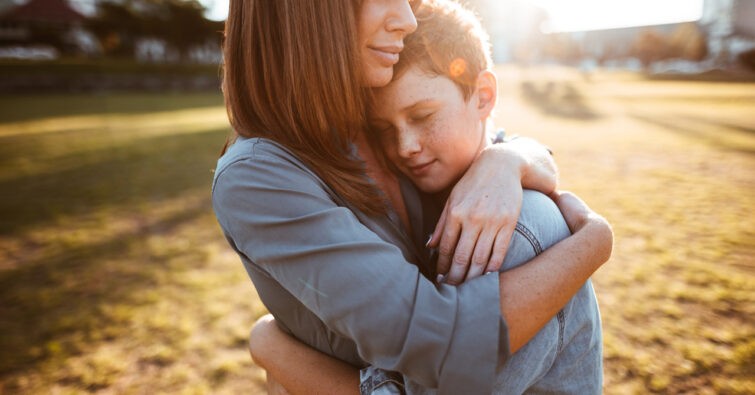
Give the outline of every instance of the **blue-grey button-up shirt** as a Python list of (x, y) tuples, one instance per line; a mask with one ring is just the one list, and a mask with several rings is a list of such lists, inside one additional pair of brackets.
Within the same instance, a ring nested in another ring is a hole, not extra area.
[[(507, 330), (499, 309), (499, 275), (489, 275), (476, 278), (460, 286), (436, 285), (421, 275), (417, 267), (421, 256), (394, 216), (369, 217), (340, 197), (300, 160), (282, 145), (263, 138), (240, 139), (219, 159), (215, 175), (212, 200), (217, 218), (229, 243), (239, 255), (262, 301), (283, 328), (310, 346), (357, 366), (368, 363), (383, 369), (401, 372), (408, 379), (428, 388), (437, 388), (440, 394), (491, 393), (497, 365), (509, 356)], [(421, 211), (418, 207), (419, 198), (413, 188), (402, 188), (414, 224), (421, 228)]]

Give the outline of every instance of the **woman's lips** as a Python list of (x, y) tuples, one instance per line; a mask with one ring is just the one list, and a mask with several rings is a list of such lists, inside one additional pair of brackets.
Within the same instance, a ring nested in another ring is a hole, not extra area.
[(381, 64), (385, 66), (393, 66), (398, 62), (399, 58), (399, 54), (402, 49), (403, 48), (397, 47), (390, 46), (392, 47), (368, 47), (372, 52)]

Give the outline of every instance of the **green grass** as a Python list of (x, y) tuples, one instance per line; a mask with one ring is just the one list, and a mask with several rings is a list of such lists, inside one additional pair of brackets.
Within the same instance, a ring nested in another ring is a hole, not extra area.
[[(0, 125), (0, 321), (0, 393), (96, 392), (102, 390), (130, 393), (233, 393), (260, 387), (261, 373), (253, 367), (245, 346), (250, 325), (264, 311), (236, 257), (228, 248), (215, 221), (209, 202), (209, 190), (214, 164), (229, 129), (221, 99), (218, 94), (166, 95), (123, 94), (99, 98), (87, 96), (0, 97), (4, 113), (14, 113), (12, 106), (19, 106), (15, 116)], [(97, 108), (98, 99), (118, 103), (103, 111)]]
[[(245, 345), (250, 325), (264, 310), (238, 260), (223, 238), (208, 203), (212, 169), (228, 129), (221, 96), (213, 94), (121, 94), (0, 97), (0, 393), (263, 393), (263, 374), (250, 360)], [(576, 192), (613, 223), (617, 240), (611, 260), (594, 277), (604, 322), (606, 394), (750, 394), (755, 392), (755, 262), (755, 216), (755, 121), (750, 114), (755, 103), (752, 84), (646, 80), (630, 74), (595, 73), (588, 82), (574, 71), (559, 69), (523, 70), (500, 68), (501, 94), (496, 122), (510, 131), (539, 138), (554, 150), (562, 173), (562, 187)]]

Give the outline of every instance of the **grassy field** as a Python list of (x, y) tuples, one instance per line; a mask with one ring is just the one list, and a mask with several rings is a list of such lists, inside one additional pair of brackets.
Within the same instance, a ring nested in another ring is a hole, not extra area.
[[(265, 312), (235, 255), (225, 243), (208, 204), (213, 165), (228, 130), (220, 95), (121, 95), (0, 97), (0, 393), (262, 393), (263, 373), (251, 363), (245, 345), (250, 324)], [(605, 322), (606, 394), (748, 394), (755, 393), (755, 121), (755, 84), (646, 81), (632, 74), (596, 73), (587, 78), (572, 70), (500, 68), (501, 98), (496, 121), (510, 131), (536, 137), (553, 148), (562, 173), (562, 187), (576, 192), (613, 223), (616, 235), (615, 256), (593, 277)]]

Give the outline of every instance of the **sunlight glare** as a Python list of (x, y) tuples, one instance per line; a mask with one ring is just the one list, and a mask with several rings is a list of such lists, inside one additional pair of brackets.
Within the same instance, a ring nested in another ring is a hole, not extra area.
[(542, 30), (555, 32), (564, 31), (580, 31), (674, 23), (697, 20), (702, 16), (703, 6), (703, 0), (574, 0), (567, 1), (558, 0), (531, 0), (532, 3), (544, 9), (550, 17), (550, 23)]

